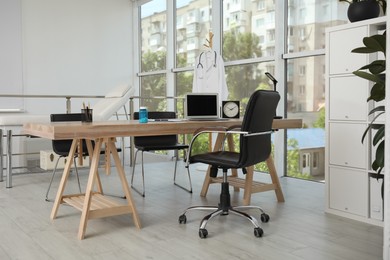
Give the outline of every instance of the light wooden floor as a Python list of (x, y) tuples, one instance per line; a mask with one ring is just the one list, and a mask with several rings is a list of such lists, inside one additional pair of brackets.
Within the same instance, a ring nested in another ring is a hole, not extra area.
[[(277, 203), (273, 192), (259, 193), (252, 196), (252, 204), (262, 206), (271, 217), (270, 222), (262, 225), (265, 233), (262, 238), (254, 238), (252, 223), (233, 215), (217, 217), (208, 223), (209, 238), (203, 239), (198, 238), (198, 227), (201, 219), (207, 212), (193, 212), (188, 214), (186, 225), (178, 224), (178, 217), (187, 206), (194, 205), (215, 205), (219, 198), (219, 185), (211, 187), (207, 198), (201, 198), (199, 194), (204, 175), (196, 165), (192, 166), (194, 193), (190, 194), (172, 184), (173, 162), (168, 162), (146, 164), (146, 197), (142, 198), (135, 191), (133, 194), (143, 227), (140, 231), (136, 229), (130, 216), (126, 215), (89, 221), (85, 239), (81, 241), (77, 239), (80, 213), (69, 206), (61, 206), (56, 220), (51, 222), (49, 218), (52, 202), (45, 202), (44, 197), (51, 173), (19, 175), (13, 178), (13, 188), (5, 189), (5, 183), (1, 183), (0, 192), (0, 259), (186, 259), (266, 259), (289, 260), (302, 259), (329, 260), (334, 259), (367, 260), (382, 259), (382, 228), (361, 223), (330, 215), (324, 213), (324, 184), (287, 178), (282, 178), (281, 182), (286, 199), (286, 203)], [(116, 172), (109, 176), (102, 175), (103, 188), (107, 194), (122, 195)], [(240, 203), (243, 192), (232, 194), (232, 200), (234, 204)], [(68, 186), (68, 192), (75, 191), (77, 186), (74, 175)], [(51, 194), (53, 199), (60, 177), (59, 173)], [(86, 185), (86, 172), (82, 170), (82, 185)], [(268, 176), (258, 173), (256, 178), (265, 178)], [(126, 171), (129, 180), (130, 170), (127, 166)], [(257, 211), (249, 212), (258, 218)]]

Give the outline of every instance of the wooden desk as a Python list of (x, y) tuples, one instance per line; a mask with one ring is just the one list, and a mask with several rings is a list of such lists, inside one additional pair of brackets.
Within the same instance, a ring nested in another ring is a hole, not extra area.
[[(52, 221), (56, 218), (59, 207), (61, 203), (66, 203), (81, 211), (81, 217), (78, 236), (79, 239), (83, 239), (85, 234), (88, 219), (99, 218), (124, 214), (131, 214), (136, 227), (141, 229), (141, 224), (125, 175), (124, 170), (118, 155), (115, 145), (115, 137), (138, 136), (144, 136), (178, 134), (190, 134), (201, 127), (228, 127), (241, 124), (241, 119), (231, 119), (233, 120), (213, 121), (190, 121), (168, 122), (150, 122), (146, 124), (141, 124), (134, 120), (128, 121), (113, 121), (88, 123), (74, 122), (34, 123), (28, 123), (23, 126), (23, 133), (53, 140), (70, 139), (74, 139), (70, 151), (70, 157), (75, 154), (78, 144), (82, 139), (86, 139), (89, 152), (92, 156), (89, 175), (85, 194), (79, 194), (65, 195), (63, 194), (73, 160), (68, 160), (65, 166), (51, 214)], [(103, 195), (102, 187), (98, 173), (99, 153), (104, 143), (108, 152), (112, 154), (121, 182), (123, 191), (127, 200), (127, 204), (120, 204), (110, 200)], [(281, 129), (284, 128), (300, 128), (303, 121), (294, 119), (282, 119), (280, 120), (274, 120), (273, 127)], [(92, 149), (91, 140), (95, 140), (95, 145), (94, 150)], [(97, 191), (93, 190), (95, 183), (97, 187)]]

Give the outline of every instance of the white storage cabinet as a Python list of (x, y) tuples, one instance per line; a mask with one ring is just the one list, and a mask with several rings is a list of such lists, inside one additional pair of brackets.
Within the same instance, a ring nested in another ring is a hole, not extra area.
[(352, 49), (363, 46), (363, 38), (377, 33), (385, 29), (386, 17), (379, 18), (332, 27), (326, 30), (326, 148), (325, 163), (326, 201), (325, 212), (376, 225), (382, 225), (383, 213), (380, 190), (381, 186), (377, 180), (370, 177), (372, 160), (375, 148), (372, 148), (371, 132), (362, 144), (361, 140), (363, 133), (372, 119), (368, 114), (375, 104), (366, 102), (373, 84), (354, 75), (352, 72), (378, 58), (373, 54), (361, 54), (351, 53)]

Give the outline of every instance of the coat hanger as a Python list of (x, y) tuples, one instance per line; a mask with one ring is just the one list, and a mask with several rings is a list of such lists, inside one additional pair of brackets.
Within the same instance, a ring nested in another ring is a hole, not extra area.
[[(206, 37), (206, 40), (208, 44), (203, 44), (203, 46), (207, 48), (207, 50), (203, 52), (201, 52), (199, 56), (199, 60), (197, 66), (195, 67), (199, 68), (202, 68), (203, 70), (203, 65), (201, 64), (201, 60), (202, 56), (205, 52), (209, 52), (213, 51), (212, 49), (213, 43), (213, 39), (214, 35), (210, 30), (209, 34), (208, 39)], [(214, 59), (213, 66), (216, 67), (217, 58), (217, 54), (214, 50)]]
[(209, 34), (208, 39), (206, 37), (206, 40), (208, 44), (203, 44), (204, 46), (210, 49), (214, 48), (213, 47), (213, 39), (214, 35), (210, 30)]

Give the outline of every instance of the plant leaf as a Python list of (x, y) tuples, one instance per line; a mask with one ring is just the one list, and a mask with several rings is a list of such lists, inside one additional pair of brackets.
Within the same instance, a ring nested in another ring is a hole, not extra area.
[(378, 114), (372, 119), (372, 121), (370, 123), (371, 127), (375, 129), (379, 129), (379, 127), (383, 124), (376, 124), (374, 123), (377, 119), (379, 117), (383, 114), (385, 113), (383, 112)]
[[(384, 154), (385, 142), (383, 139), (382, 141), (378, 146), (376, 150), (375, 156), (375, 160), (374, 161), (372, 164), (372, 167), (376, 172), (379, 168), (383, 168), (384, 166)], [(375, 169), (374, 167), (375, 164)]]
[(373, 144), (374, 146), (378, 144), (379, 141), (383, 140), (383, 139), (385, 135), (385, 127), (384, 125), (378, 129), (374, 136), (373, 140)]
[(357, 70), (352, 73), (359, 77), (363, 78), (370, 81), (377, 82), (381, 82), (382, 80), (381, 78), (376, 75), (374, 75), (370, 73), (363, 71), (361, 71)]
[(368, 37), (364, 37), (363, 39), (363, 43), (366, 47), (359, 47), (352, 50), (353, 53), (366, 53), (381, 52), (385, 54), (386, 50), (386, 37), (383, 33), (383, 35), (377, 34), (378, 35), (373, 35)]
[(384, 100), (385, 96), (385, 85), (381, 83), (377, 83), (376, 85), (375, 83), (371, 90), (369, 98), (368, 97), (367, 101), (372, 100), (376, 101), (377, 102)]
[(384, 112), (385, 110), (385, 106), (379, 106), (374, 108), (369, 112), (369, 116), (370, 115), (376, 112)]
[(385, 60), (376, 60), (371, 63), (360, 68), (359, 70), (363, 70), (367, 69), (373, 74), (379, 74), (385, 71), (386, 69), (386, 64)]
[(365, 130), (363, 134), (361, 139), (361, 143), (364, 143), (364, 140), (367, 134), (371, 128), (372, 128), (373, 124), (369, 124)]

